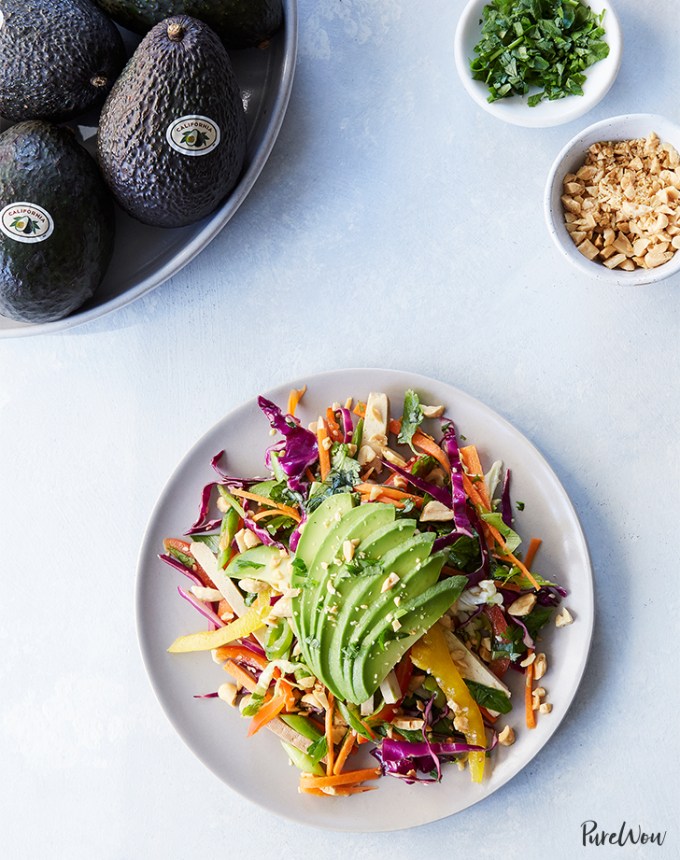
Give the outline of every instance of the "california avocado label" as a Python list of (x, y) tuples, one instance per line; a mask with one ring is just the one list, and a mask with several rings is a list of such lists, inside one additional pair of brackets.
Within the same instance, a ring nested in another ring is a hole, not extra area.
[(201, 156), (210, 153), (219, 145), (221, 138), (219, 126), (207, 117), (194, 115), (183, 117), (174, 121), (168, 128), (166, 136), (169, 144), (176, 151), (189, 156)]
[(25, 202), (17, 202), (5, 206), (0, 212), (0, 229), (7, 236), (16, 241), (24, 243), (35, 243), (44, 241), (52, 234), (54, 227), (53, 219), (47, 211), (38, 205)]

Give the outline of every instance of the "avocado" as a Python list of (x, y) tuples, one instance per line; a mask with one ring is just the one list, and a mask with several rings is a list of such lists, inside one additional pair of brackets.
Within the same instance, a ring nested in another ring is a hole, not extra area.
[(310, 515), (305, 522), (298, 542), (295, 554), (295, 559), (304, 565), (304, 570), (294, 567), (291, 580), (292, 589), (300, 589), (300, 594), (292, 599), (294, 625), (297, 633), (298, 639), (303, 640), (307, 635), (306, 620), (301, 614), (302, 597), (307, 581), (309, 570), (321, 545), (331, 530), (341, 518), (353, 508), (353, 496), (349, 493), (339, 493), (326, 498)]
[[(356, 620), (362, 606), (368, 606), (374, 593), (378, 593), (385, 578), (380, 564), (376, 573), (351, 574), (345, 564), (333, 578), (334, 594), (327, 592), (317, 623), (317, 637), (319, 641), (319, 666), (324, 678), (328, 678), (336, 689), (340, 689), (342, 672), (342, 651), (348, 635), (352, 631), (351, 622)], [(415, 531), (416, 520), (401, 519), (390, 523), (374, 532), (357, 546), (354, 558), (365, 563), (379, 562), (385, 554), (406, 542)], [(332, 617), (334, 623), (328, 623)]]
[(154, 27), (141, 42), (114, 86), (102, 109), (98, 134), (98, 155), (104, 177), (119, 204), (133, 217), (151, 226), (178, 227), (195, 222), (211, 213), (235, 186), (244, 163), (246, 148), (246, 122), (240, 91), (226, 50), (216, 34), (205, 24), (193, 18), (182, 16), (166, 20)]
[(275, 587), (280, 591), (290, 583), (291, 571), (291, 559), (277, 547), (260, 544), (251, 548), (236, 556), (225, 570), (225, 574), (232, 579), (252, 579), (264, 582)]
[[(384, 618), (368, 635), (362, 645), (361, 651), (354, 663), (352, 681), (354, 701), (358, 703), (365, 701), (375, 692), (388, 674), (411, 646), (451, 607), (467, 584), (467, 576), (455, 576), (440, 581), (398, 608), (393, 619)], [(396, 618), (401, 627), (395, 632), (392, 625)]]
[(113, 205), (94, 161), (78, 143), (72, 130), (39, 121), (18, 123), (0, 135), (0, 293), (0, 312), (16, 320), (28, 322), (45, 322), (59, 319), (77, 308), (91, 296), (102, 280), (112, 255), (114, 234)]
[(228, 48), (240, 48), (260, 45), (274, 34), (281, 26), (283, 19), (282, 0), (95, 0), (98, 6), (123, 26), (144, 35), (154, 25), (171, 16), (188, 15), (202, 20), (215, 30)]
[(309, 569), (307, 579), (299, 600), (300, 626), (300, 643), (303, 655), (310, 668), (318, 674), (318, 641), (315, 636), (317, 614), (323, 601), (333, 569), (342, 565), (343, 544), (346, 540), (363, 539), (376, 529), (395, 519), (395, 509), (391, 504), (373, 503), (351, 509), (332, 528), (319, 548)]
[(102, 103), (125, 63), (126, 55), (121, 36), (112, 21), (89, 0), (3, 0), (1, 5), (0, 42), (0, 115), (11, 121), (41, 119), (57, 122), (75, 117)]

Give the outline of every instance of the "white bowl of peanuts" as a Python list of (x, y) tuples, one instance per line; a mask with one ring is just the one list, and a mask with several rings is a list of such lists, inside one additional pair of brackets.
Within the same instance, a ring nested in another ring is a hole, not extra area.
[(641, 285), (660, 281), (680, 271), (680, 212), (680, 127), (663, 116), (651, 114), (630, 114), (607, 119), (591, 125), (571, 140), (558, 155), (549, 173), (545, 194), (545, 215), (550, 233), (558, 248), (577, 268), (598, 280), (620, 285)]

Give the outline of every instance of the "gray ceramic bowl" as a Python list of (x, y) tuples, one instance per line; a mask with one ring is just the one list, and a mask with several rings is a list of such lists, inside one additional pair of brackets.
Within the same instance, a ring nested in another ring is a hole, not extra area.
[[(105, 279), (93, 298), (77, 311), (65, 318), (54, 322), (38, 324), (17, 323), (0, 315), (0, 337), (14, 337), (63, 330), (97, 318), (126, 305), (158, 286), (192, 260), (220, 231), (234, 214), (249, 193), (269, 157), (281, 127), (291, 92), (297, 49), (297, 0), (283, 0), (285, 24), (266, 49), (251, 49), (231, 52), (231, 58), (242, 90), (248, 125), (248, 146), (244, 171), (238, 185), (222, 206), (211, 216), (193, 225), (176, 229), (153, 228), (141, 224), (118, 210), (116, 243), (113, 260)], [(93, 152), (97, 125), (84, 123), (77, 130), (88, 149)], [(136, 41), (127, 39), (133, 48)]]

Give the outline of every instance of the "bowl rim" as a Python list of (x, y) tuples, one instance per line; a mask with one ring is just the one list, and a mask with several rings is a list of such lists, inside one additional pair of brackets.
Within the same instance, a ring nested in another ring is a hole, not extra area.
[(609, 56), (595, 65), (607, 69), (609, 73), (601, 75), (602, 80), (597, 88), (589, 89), (587, 79), (584, 96), (571, 96), (541, 105), (550, 111), (529, 108), (520, 96), (491, 103), (487, 102), (485, 86), (471, 77), (464, 45), (466, 34), (474, 17), (480, 16), (483, 8), (491, 0), (468, 0), (460, 15), (454, 37), (454, 58), (459, 77), (465, 90), (475, 103), (492, 116), (513, 125), (528, 128), (546, 128), (565, 124), (579, 118), (592, 109), (606, 96), (617, 78), (621, 64), (623, 49), (623, 32), (615, 8), (610, 0), (596, 0), (606, 11), (606, 40), (610, 47)]
[(655, 130), (663, 141), (669, 136), (661, 133), (660, 128), (672, 129), (678, 137), (670, 143), (680, 150), (680, 125), (664, 115), (640, 112), (618, 115), (600, 120), (582, 129), (564, 145), (552, 163), (546, 179), (543, 204), (544, 215), (550, 236), (563, 257), (582, 272), (599, 281), (621, 286), (639, 286), (659, 282), (680, 271), (680, 251), (668, 262), (654, 269), (637, 269), (631, 272), (609, 269), (602, 264), (589, 260), (579, 252), (565, 229), (562, 206), (553, 203), (561, 198), (561, 191), (557, 191), (564, 172), (563, 165), (574, 152), (580, 151), (584, 154), (590, 143), (585, 142), (590, 139), (617, 140), (627, 139), (625, 128), (641, 124), (647, 125), (650, 132)]
[(280, 132), (291, 95), (298, 51), (298, 0), (282, 0), (284, 11), (282, 34), (283, 42), (283, 58), (280, 85), (271, 110), (266, 132), (254, 153), (253, 158), (232, 193), (214, 213), (207, 218), (205, 226), (179, 251), (170, 259), (151, 274), (144, 277), (134, 286), (102, 303), (83, 311), (77, 311), (61, 319), (42, 323), (28, 323), (0, 329), (0, 339), (23, 337), (60, 332), (100, 318), (132, 303), (162, 284), (192, 261), (221, 231), (243, 203), (258, 179), (272, 151)]

